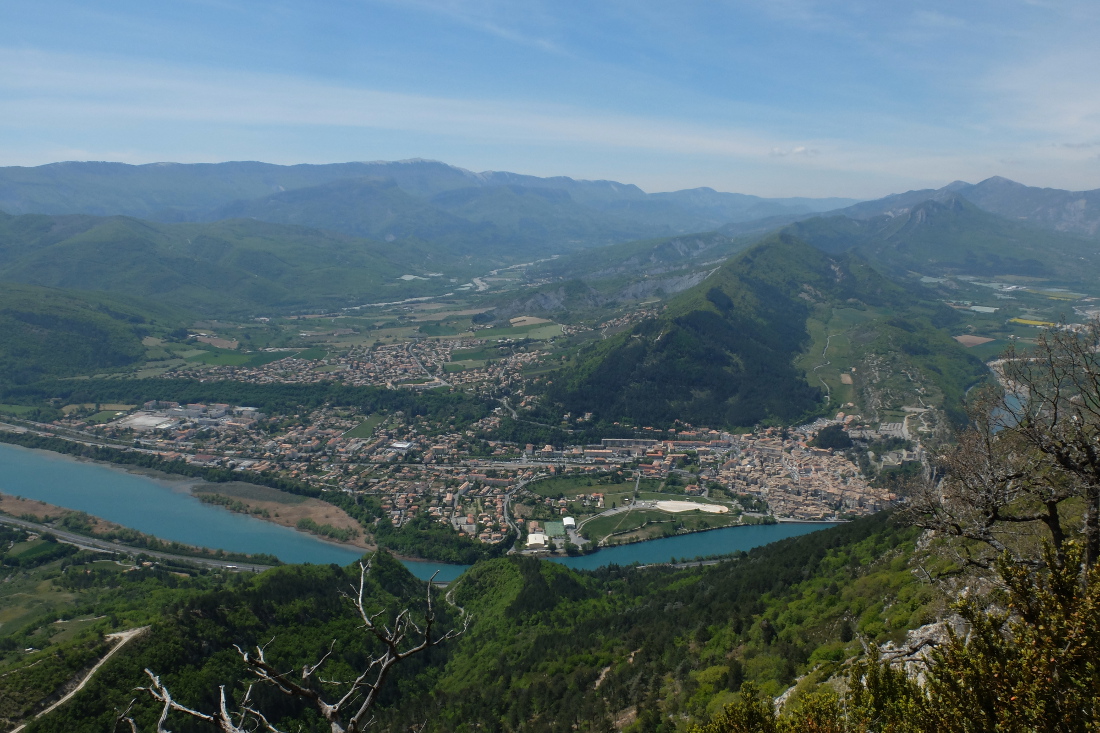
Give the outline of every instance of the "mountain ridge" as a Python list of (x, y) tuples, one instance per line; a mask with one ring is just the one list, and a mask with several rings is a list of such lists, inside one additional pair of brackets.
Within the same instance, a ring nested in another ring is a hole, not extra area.
[(1028, 186), (1001, 176), (994, 176), (973, 184), (962, 181), (955, 181), (939, 189), (926, 189), (910, 191), (856, 204), (832, 213), (853, 218), (871, 218), (885, 214), (897, 215), (927, 200), (944, 200), (953, 196), (960, 196), (984, 211), (1029, 224), (1036, 227), (1079, 236), (1094, 237), (1100, 235), (1100, 189), (1076, 191)]
[[(871, 415), (886, 407), (881, 395), (888, 392), (894, 402), (903, 397), (880, 373), (892, 374), (903, 366), (921, 373), (927, 399), (934, 399), (953, 420), (959, 418), (957, 402), (965, 390), (987, 372), (981, 361), (966, 353), (943, 328), (959, 319), (955, 313), (928, 296), (919, 285), (894, 282), (852, 251), (825, 252), (790, 231), (781, 231), (727, 261), (701, 283), (669, 299), (664, 313), (594, 345), (552, 376), (546, 389), (547, 415), (592, 412), (595, 420), (607, 423), (624, 420), (635, 425), (668, 426), (679, 420), (698, 425), (744, 428), (759, 424), (793, 424), (834, 407), (824, 390), (808, 381), (813, 369), (806, 356), (829, 348), (824, 334), (838, 309), (859, 315), (842, 318), (844, 339), (851, 342), (849, 360), (860, 369), (856, 386)], [(811, 318), (818, 324), (819, 337), (810, 335)], [(813, 364), (829, 362), (824, 356)]]
[(1010, 219), (982, 209), (958, 192), (948, 192), (876, 215), (856, 217), (841, 215), (809, 218), (789, 225), (786, 230), (829, 252), (854, 251), (885, 270), (897, 274), (914, 271), (924, 274), (1022, 275), (1063, 279), (1069, 281), (1091, 278), (1100, 271), (1100, 256), (1095, 242), (1072, 234), (1040, 228), (1029, 222)]

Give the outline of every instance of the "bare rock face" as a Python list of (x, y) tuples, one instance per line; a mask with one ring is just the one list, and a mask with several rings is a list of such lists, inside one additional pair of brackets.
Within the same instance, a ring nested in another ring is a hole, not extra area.
[(952, 633), (957, 637), (966, 635), (970, 628), (960, 616), (952, 615), (946, 619), (908, 631), (905, 642), (901, 644), (891, 642), (881, 645), (879, 649), (882, 660), (895, 665), (901, 665), (909, 677), (923, 684), (927, 660), (933, 649), (949, 642)]

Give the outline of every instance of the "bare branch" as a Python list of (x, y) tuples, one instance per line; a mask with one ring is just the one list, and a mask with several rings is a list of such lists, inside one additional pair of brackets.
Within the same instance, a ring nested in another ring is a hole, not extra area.
[[(462, 626), (437, 635), (434, 628), (436, 620), (433, 596), (434, 574), (427, 584), (426, 611), (422, 621), (417, 620), (409, 608), (400, 609), (388, 622), (386, 609), (371, 613), (369, 608), (367, 578), (373, 563), (373, 557), (360, 565), (359, 583), (351, 585), (351, 594), (343, 594), (352, 604), (361, 622), (361, 628), (382, 644), (382, 651), (367, 662), (365, 668), (351, 681), (340, 682), (321, 678), (317, 673), (336, 651), (339, 640), (333, 640), (328, 649), (317, 661), (302, 667), (299, 680), (291, 679), (291, 673), (278, 670), (266, 658), (266, 646), (256, 646), (254, 653), (235, 646), (243, 661), (258, 681), (271, 684), (285, 694), (309, 701), (335, 733), (361, 733), (373, 720), (369, 715), (392, 667), (400, 661), (461, 635), (469, 628), (470, 618), (463, 608), (455, 606), (463, 620)], [(217, 714), (209, 715), (176, 703), (157, 676), (146, 670), (152, 681), (148, 693), (163, 705), (157, 729), (158, 733), (170, 733), (163, 728), (170, 713), (177, 712), (216, 724), (223, 733), (246, 733), (246, 724), (253, 727), (247, 730), (264, 730), (270, 733), (281, 733), (251, 702), (252, 687), (248, 688), (235, 713), (231, 713), (224, 685), (220, 689), (220, 707)], [(326, 702), (318, 686), (346, 685), (346, 689), (336, 702)], [(345, 724), (345, 707), (358, 706)], [(118, 720), (130, 719), (123, 713)], [(130, 721), (134, 733), (137, 727)]]

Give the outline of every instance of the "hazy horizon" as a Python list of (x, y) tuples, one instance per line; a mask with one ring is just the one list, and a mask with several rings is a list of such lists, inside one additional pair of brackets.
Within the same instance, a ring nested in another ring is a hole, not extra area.
[(9, 7), (0, 34), (0, 62), (11, 71), (0, 82), (0, 165), (33, 166), (67, 160), (101, 160), (131, 163), (257, 160), (281, 164), (425, 158), (467, 168), (631, 182), (650, 192), (705, 187), (772, 197), (872, 197), (999, 175), (1034, 186), (1089, 190), (1100, 187), (1100, 82), (1090, 70), (1100, 65), (1100, 7), (1090, 2), (912, 2), (886, 6), (861, 0), (702, 4), (531, 2), (420, 0), (297, 5), (191, 0), (168, 7), (125, 1), (104, 9), (62, 0)]

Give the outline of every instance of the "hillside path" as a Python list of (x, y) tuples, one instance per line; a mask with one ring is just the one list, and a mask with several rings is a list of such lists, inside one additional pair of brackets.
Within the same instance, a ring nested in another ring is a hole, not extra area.
[[(47, 715), (67, 702), (85, 687), (87, 683), (104, 664), (130, 641), (146, 632), (150, 627), (146, 626), (106, 635), (106, 639), (118, 639), (117, 643), (94, 665), (74, 689), (40, 713), (31, 718), (32, 721)], [(25, 727), (27, 723), (23, 723), (14, 729), (10, 733), (20, 733)]]

